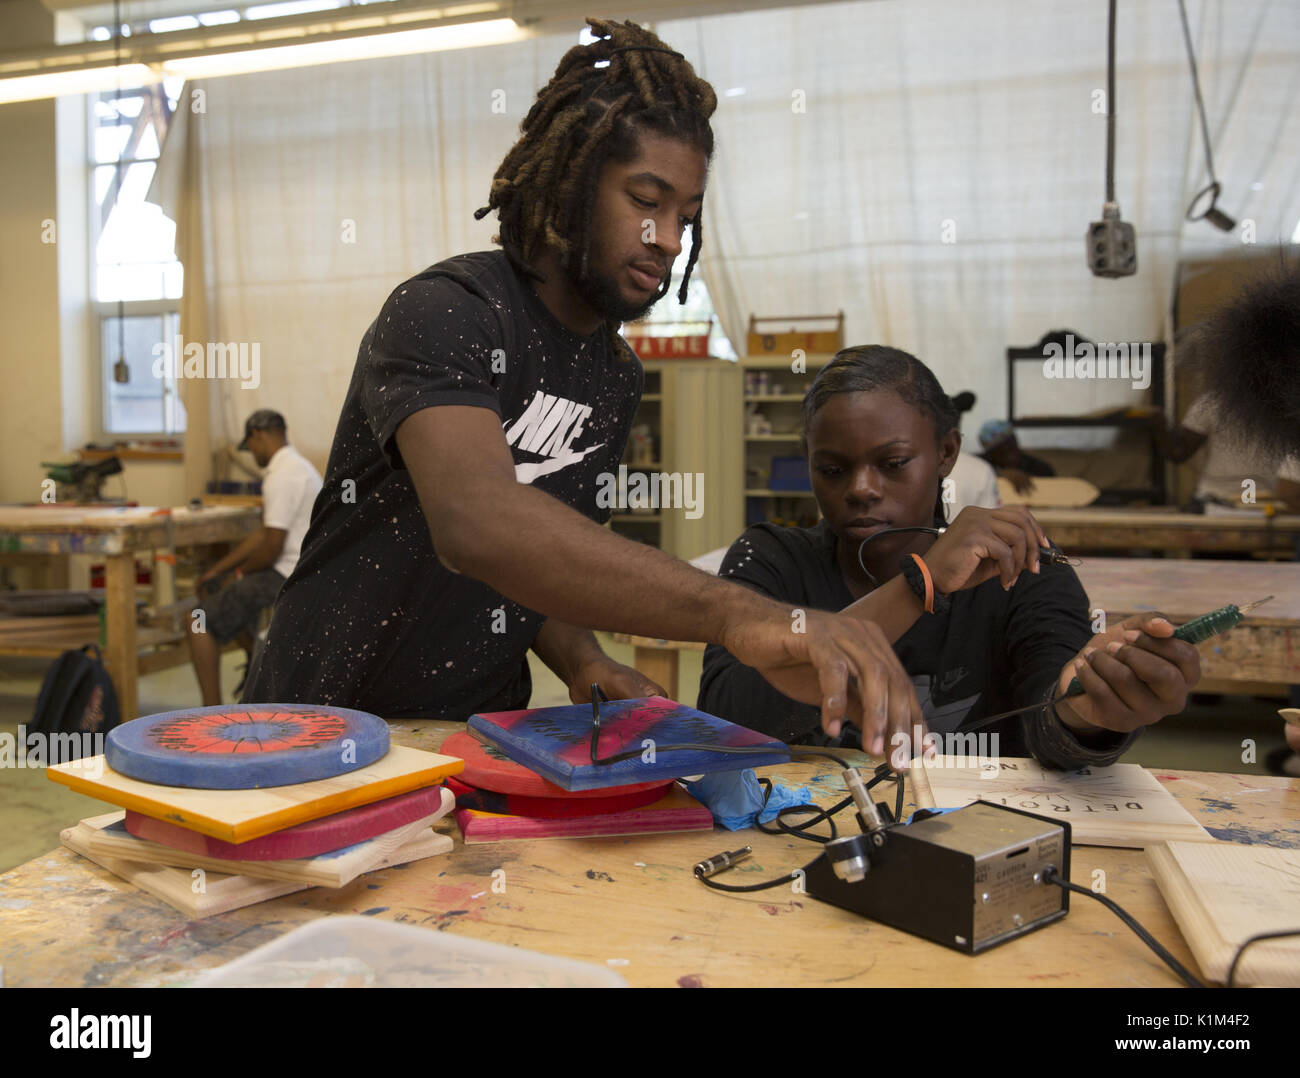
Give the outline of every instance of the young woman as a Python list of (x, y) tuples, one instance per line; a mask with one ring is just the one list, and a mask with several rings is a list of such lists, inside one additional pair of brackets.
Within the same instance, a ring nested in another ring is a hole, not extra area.
[[(824, 520), (811, 529), (754, 525), (731, 547), (719, 574), (802, 609), (840, 611), (879, 624), (914, 682), (930, 732), (947, 734), (1014, 707), (1042, 705), (993, 728), (1001, 756), (1032, 755), (1048, 766), (1067, 768), (1113, 763), (1144, 726), (1183, 709), (1188, 690), (1199, 678), (1199, 659), (1193, 646), (1171, 638), (1174, 626), (1157, 614), (1139, 615), (1094, 636), (1085, 594), (1071, 567), (1048, 560), (1048, 539), (1024, 507), (966, 508), (948, 525), (944, 511), (944, 484), (961, 447), (957, 412), (928, 367), (907, 353), (878, 345), (842, 350), (818, 376), (804, 400), (804, 441), (813, 489)], [(820, 731), (817, 710), (786, 698), (718, 645), (706, 650), (699, 700), (701, 709), (790, 741), (858, 738), (833, 722)], [(860, 740), (873, 755), (907, 747), (888, 723), (867, 719)], [(1068, 683), (1077, 675), (1086, 693), (1061, 700)]]

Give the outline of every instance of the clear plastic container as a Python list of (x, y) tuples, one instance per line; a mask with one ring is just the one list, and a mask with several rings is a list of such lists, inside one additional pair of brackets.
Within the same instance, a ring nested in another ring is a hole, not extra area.
[(590, 964), (417, 927), (358, 916), (330, 916), (305, 924), (221, 967), (202, 973), (190, 987), (381, 987), (627, 987), (625, 979), (610, 970)]

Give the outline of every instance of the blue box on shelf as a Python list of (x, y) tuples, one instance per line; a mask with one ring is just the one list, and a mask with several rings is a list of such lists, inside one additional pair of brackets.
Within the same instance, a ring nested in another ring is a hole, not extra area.
[(803, 457), (795, 456), (774, 456), (771, 461), (769, 489), (773, 490), (792, 491), (810, 491), (811, 485), (807, 463)]

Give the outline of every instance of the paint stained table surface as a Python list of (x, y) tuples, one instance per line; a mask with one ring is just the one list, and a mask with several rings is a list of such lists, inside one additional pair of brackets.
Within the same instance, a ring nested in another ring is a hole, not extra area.
[[(540, 840), (465, 847), (446, 819), (437, 828), (457, 836), (449, 855), (366, 874), (340, 890), (313, 889), (195, 922), (63, 848), (0, 875), (0, 962), (6, 986), (156, 986), (181, 984), (315, 918), (332, 914), (362, 914), (609, 966), (635, 986), (875, 985), (1028, 986), (1176, 986), (1175, 977), (1101, 904), (1074, 895), (1066, 919), (979, 956), (968, 957), (782, 888), (736, 896), (707, 890), (691, 874), (695, 861), (750, 843), (756, 854), (722, 882), (749, 883), (774, 877), (814, 859), (814, 844), (748, 831), (601, 839)], [(1217, 839), (1300, 849), (1300, 779), (1157, 770), (1152, 773)], [(1091, 888), (1104, 872), (1106, 892), (1138, 918), (1183, 963), (1193, 962), (1140, 850), (1075, 847), (1071, 878)], [(763, 772), (810, 785), (818, 803), (829, 804), (845, 795), (838, 773), (831, 765), (786, 764)], [(393, 742), (434, 751), (459, 724), (405, 720), (391, 725)]]

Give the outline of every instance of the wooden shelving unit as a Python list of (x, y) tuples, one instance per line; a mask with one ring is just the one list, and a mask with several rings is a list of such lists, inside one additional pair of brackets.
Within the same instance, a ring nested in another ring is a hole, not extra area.
[[(800, 361), (801, 370), (795, 370), (795, 361), (785, 355), (755, 356), (740, 360), (738, 365), (743, 389), (739, 406), (742, 428), (743, 519), (745, 526), (762, 521), (811, 526), (820, 517), (809, 483), (800, 445), (803, 423), (802, 402), (818, 371), (830, 360), (832, 353), (809, 354)], [(796, 470), (802, 485), (795, 489), (775, 489), (771, 486), (774, 460), (787, 471)], [(772, 430), (758, 432), (764, 421)]]

